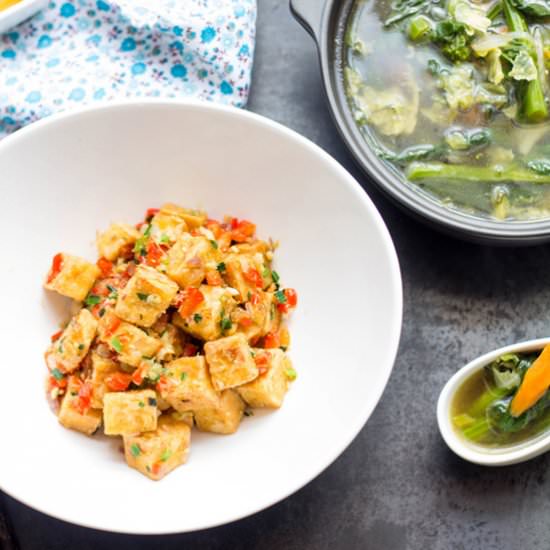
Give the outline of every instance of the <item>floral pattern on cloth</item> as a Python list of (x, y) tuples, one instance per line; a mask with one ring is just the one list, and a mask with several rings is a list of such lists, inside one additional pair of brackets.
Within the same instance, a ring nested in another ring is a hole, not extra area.
[(64, 0), (50, 2), (45, 10), (0, 37), (0, 138), (27, 124), (56, 112), (77, 106), (127, 98), (174, 98), (191, 97), (210, 100), (238, 107), (244, 106), (248, 98), (255, 40), (256, 0)]

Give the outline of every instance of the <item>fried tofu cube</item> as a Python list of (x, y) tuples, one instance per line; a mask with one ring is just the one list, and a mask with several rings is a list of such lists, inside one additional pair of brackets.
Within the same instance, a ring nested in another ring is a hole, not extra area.
[(93, 434), (99, 427), (102, 417), (101, 412), (95, 409), (91, 408), (81, 413), (78, 405), (79, 401), (78, 393), (80, 388), (80, 380), (74, 376), (70, 376), (65, 394), (62, 400), (60, 408), (58, 412), (58, 420), (64, 427), (82, 432), (88, 435)]
[(160, 334), (160, 339), (162, 343), (162, 346), (158, 352), (157, 357), (159, 361), (170, 361), (181, 355), (183, 351), (183, 339), (180, 330), (174, 325), (169, 323)]
[(238, 386), (248, 383), (257, 377), (259, 373), (246, 337), (242, 332), (237, 334), (206, 343), (204, 346), (205, 355), (214, 388), (217, 390), (221, 390)]
[(267, 288), (272, 282), (271, 271), (268, 265), (265, 261), (263, 254), (259, 253), (253, 254), (242, 254), (230, 253), (224, 261), (226, 268), (225, 275), (230, 286), (236, 289), (239, 293), (241, 302), (248, 300), (256, 291)]
[(99, 255), (111, 261), (116, 259), (126, 247), (134, 245), (136, 241), (140, 236), (140, 232), (133, 226), (125, 223), (112, 223), (105, 232), (99, 233), (96, 240), (96, 244)]
[(195, 419), (198, 429), (205, 432), (211, 432), (221, 434), (231, 434), (237, 431), (245, 408), (245, 404), (237, 393), (233, 390), (226, 390), (222, 392), (221, 397), (216, 407), (202, 409), (195, 412)]
[(185, 210), (173, 204), (169, 203), (162, 206), (160, 210), (154, 215), (151, 221), (151, 236), (157, 241), (165, 243), (170, 243), (176, 241), (179, 236), (188, 230), (187, 224), (185, 220), (186, 212)]
[(50, 370), (57, 368), (64, 372), (70, 373), (77, 369), (88, 352), (91, 344), (97, 332), (98, 322), (87, 309), (81, 309), (79, 313), (73, 317), (59, 338), (50, 345), (45, 355), (47, 365)]
[(157, 429), (157, 402), (155, 390), (138, 390), (136, 391), (117, 392), (105, 393), (103, 400), (103, 413), (104, 431), (106, 435), (115, 435), (136, 434)]
[(195, 229), (205, 224), (207, 217), (206, 212), (196, 209), (190, 209), (177, 206), (171, 204), (167, 204), (162, 207), (162, 209), (169, 209), (173, 212), (177, 212), (178, 216), (184, 219), (187, 225), (190, 230)]
[(105, 382), (106, 377), (119, 371), (119, 364), (111, 359), (105, 358), (95, 352), (91, 354), (92, 370), (90, 381), (92, 385), (92, 393), (91, 404), (92, 408), (99, 409), (103, 408), (103, 396), (110, 391)]
[(99, 331), (99, 339), (110, 346), (113, 350), (117, 352), (119, 361), (135, 367), (139, 366), (144, 357), (154, 357), (162, 346), (161, 340), (149, 335), (141, 329), (129, 323), (119, 320), (115, 315), (106, 315), (100, 320)]
[(78, 301), (83, 301), (86, 297), (100, 273), (99, 268), (94, 264), (82, 258), (64, 253), (59, 253), (54, 258), (44, 286), (46, 289), (53, 290), (64, 296), (72, 298)]
[(220, 395), (214, 390), (204, 356), (195, 356), (193, 357), (183, 357), (166, 364), (166, 372), (159, 382), (158, 386), (161, 397), (167, 400), (174, 409), (179, 412), (194, 411), (207, 407), (216, 406)]
[(252, 255), (260, 253), (265, 261), (269, 262), (272, 250), (270, 246), (267, 242), (260, 240), (256, 240), (251, 242), (241, 243), (233, 245), (229, 250), (231, 252), (235, 252), (239, 254), (245, 254)]
[(289, 380), (294, 374), (290, 360), (282, 350), (278, 349), (254, 349), (255, 355), (262, 372), (255, 380), (237, 388), (239, 394), (250, 407), (255, 408), (277, 408), (281, 407), (285, 395), (288, 389)]
[[(243, 332), (249, 341), (255, 341), (270, 332), (276, 332), (280, 326), (281, 318), (281, 314), (277, 307), (273, 292), (256, 291), (254, 300), (246, 302), (244, 306), (244, 312), (234, 312), (232, 317), (236, 317), (235, 321), (239, 326), (239, 330)], [(246, 324), (239, 322), (239, 317), (244, 316), (248, 320)]]
[(152, 267), (140, 265), (126, 285), (120, 292), (115, 308), (115, 313), (120, 318), (143, 327), (151, 327), (169, 306), (178, 291), (178, 285), (169, 278)]
[(230, 289), (216, 286), (201, 285), (199, 288), (205, 300), (199, 304), (192, 314), (184, 318), (178, 313), (174, 315), (174, 322), (185, 332), (202, 340), (208, 341), (217, 339), (225, 335), (231, 334), (235, 332), (236, 328), (231, 321), (231, 313), (237, 304), (233, 298)]
[(184, 232), (176, 241), (167, 254), (166, 271), (167, 275), (182, 287), (193, 286), (199, 286), (205, 277), (207, 269), (216, 269), (218, 254), (215, 244), (211, 243), (206, 237), (200, 236), (192, 236)]
[(156, 430), (137, 435), (123, 435), (125, 457), (128, 465), (153, 480), (159, 480), (173, 470), (187, 461), (190, 445), (191, 429), (187, 423), (179, 421), (168, 415), (162, 415), (158, 421), (158, 426)]

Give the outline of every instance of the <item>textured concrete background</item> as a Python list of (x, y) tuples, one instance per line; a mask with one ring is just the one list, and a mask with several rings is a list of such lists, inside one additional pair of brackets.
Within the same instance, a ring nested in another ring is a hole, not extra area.
[(21, 550), (124, 548), (204, 549), (321, 550), (325, 549), (404, 550), (475, 550), (550, 549), (550, 481), (548, 474), (550, 456), (544, 456), (523, 465), (489, 470), (464, 463), (446, 449), (436, 429), (435, 408), (438, 393), (447, 378), (461, 365), (484, 351), (522, 339), (546, 336), (550, 333), (548, 306), (550, 302), (550, 248), (494, 249), (458, 242), (435, 233), (414, 222), (381, 197), (354, 165), (338, 136), (327, 111), (312, 41), (290, 17), (286, 0), (260, 0), (258, 47), (250, 109), (288, 125), (323, 147), (354, 174), (378, 206), (394, 238), (403, 271), (405, 307), (402, 342), (396, 366), (382, 400), (368, 424), (347, 451), (317, 479), (295, 495), (261, 513), (231, 525), (188, 535), (145, 538), (105, 534), (61, 523), (33, 511), (7, 497), (3, 497)]

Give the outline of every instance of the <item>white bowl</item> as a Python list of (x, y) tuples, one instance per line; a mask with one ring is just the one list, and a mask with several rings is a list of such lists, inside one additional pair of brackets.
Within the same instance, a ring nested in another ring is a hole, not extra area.
[(20, 2), (4, 10), (0, 10), (0, 33), (4, 33), (33, 15), (42, 9), (47, 5), (48, 0), (21, 0)]
[[(390, 236), (378, 212), (354, 179), (324, 151), (299, 135), (265, 118), (240, 110), (186, 102), (140, 102), (117, 104), (58, 116), (29, 126), (0, 143), (0, 163), (3, 209), (0, 225), (4, 237), (0, 286), (3, 290), (1, 324), (2, 344), (0, 418), (1, 464), (0, 487), (13, 497), (45, 513), (78, 524), (111, 531), (148, 534), (191, 531), (232, 521), (261, 510), (299, 489), (335, 460), (362, 428), (380, 398), (391, 371), (399, 341), (402, 311), (402, 294), (399, 267)], [(291, 324), (293, 340), (291, 355), (299, 376), (279, 411), (258, 413), (244, 421), (237, 434), (225, 437), (194, 432), (189, 462), (157, 483), (126, 467), (117, 439), (89, 438), (61, 427), (45, 402), (43, 353), (51, 335), (68, 313), (68, 301), (45, 292), (40, 286), (54, 252), (67, 251), (95, 259), (94, 232), (114, 220), (138, 221), (146, 209), (167, 201), (204, 208), (215, 218), (228, 213), (255, 221), (260, 235), (281, 240), (275, 263), (284, 284), (297, 288), (300, 302)]]
[(473, 360), (454, 374), (445, 385), (438, 400), (437, 409), (437, 415), (439, 430), (444, 440), (451, 450), (464, 459), (475, 464), (490, 466), (501, 466), (514, 464), (526, 461), (550, 450), (550, 432), (546, 432), (520, 443), (499, 448), (491, 449), (469, 442), (457, 432), (453, 425), (451, 415), (452, 402), (458, 388), (472, 375), (501, 356), (508, 353), (526, 353), (540, 350), (550, 343), (550, 338), (543, 338), (509, 345), (489, 352)]

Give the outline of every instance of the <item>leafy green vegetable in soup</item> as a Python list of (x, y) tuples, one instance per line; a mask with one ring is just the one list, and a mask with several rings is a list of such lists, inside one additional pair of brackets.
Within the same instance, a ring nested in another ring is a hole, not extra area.
[(474, 214), (502, 219), (530, 219), (550, 216), (550, 0), (358, 0), (353, 8), (346, 34), (346, 61), (344, 79), (349, 102), (356, 122), (366, 140), (382, 159), (392, 164), (421, 189), (436, 196), (448, 205)]
[[(550, 392), (545, 382), (541, 388), (540, 394), (526, 410), (518, 414), (511, 405), (522, 387), (533, 386), (533, 380), (527, 380), (527, 374), (538, 361), (538, 372), (534, 378), (539, 386), (542, 380), (548, 380), (546, 376), (540, 377), (541, 366), (539, 353), (531, 354), (505, 354), (466, 380), (456, 393), (451, 408), (452, 419), (455, 429), (471, 442), (482, 446), (499, 447), (519, 443), (540, 434), (550, 428)], [(541, 368), (549, 369), (547, 364)], [(532, 389), (527, 387), (528, 393)]]

